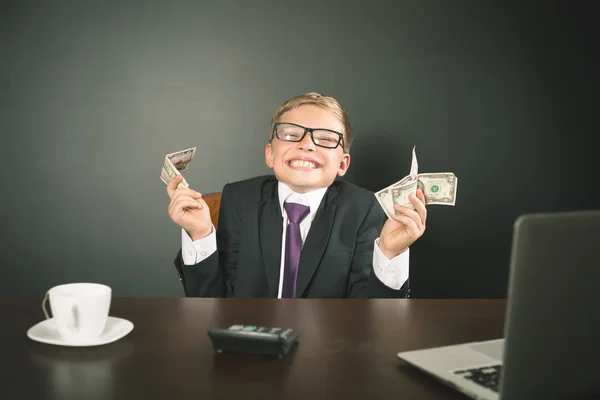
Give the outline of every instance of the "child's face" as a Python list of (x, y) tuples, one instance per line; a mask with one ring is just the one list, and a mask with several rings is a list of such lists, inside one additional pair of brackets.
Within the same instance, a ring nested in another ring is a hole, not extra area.
[[(342, 143), (335, 149), (330, 149), (317, 146), (312, 142), (309, 131), (301, 142), (287, 142), (274, 137), (271, 143), (267, 144), (265, 151), (266, 165), (273, 169), (278, 180), (286, 184), (295, 192), (303, 193), (330, 186), (337, 176), (344, 176), (350, 164), (350, 155), (343, 152)], [(343, 125), (332, 112), (314, 105), (303, 105), (282, 115), (279, 122), (293, 123), (310, 128), (320, 128), (343, 132)]]

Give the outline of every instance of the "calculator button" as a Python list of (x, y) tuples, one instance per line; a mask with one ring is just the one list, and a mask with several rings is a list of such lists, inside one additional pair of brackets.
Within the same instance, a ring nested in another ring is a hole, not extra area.
[(243, 330), (250, 331), (254, 331), (258, 328), (255, 326), (244, 326)]
[(239, 330), (243, 329), (244, 326), (242, 325), (233, 325), (228, 328), (230, 330)]
[(273, 328), (269, 331), (271, 332), (269, 333), (278, 334), (283, 330), (280, 328)]

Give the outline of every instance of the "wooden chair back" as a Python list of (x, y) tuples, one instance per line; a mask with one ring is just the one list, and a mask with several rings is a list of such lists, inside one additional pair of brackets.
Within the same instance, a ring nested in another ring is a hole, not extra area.
[(215, 192), (213, 193), (203, 194), (202, 197), (207, 204), (210, 210), (211, 220), (216, 230), (218, 227), (218, 223), (219, 215), (221, 200), (222, 192)]

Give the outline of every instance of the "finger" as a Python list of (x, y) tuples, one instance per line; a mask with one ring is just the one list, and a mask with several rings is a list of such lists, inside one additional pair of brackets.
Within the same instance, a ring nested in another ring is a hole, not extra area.
[(424, 196), (421, 190), (419, 188), (417, 192), (417, 197), (413, 196), (414, 195), (409, 195), (409, 200), (413, 205), (420, 216), (421, 218), (422, 224), (425, 225), (426, 223), (427, 215), (427, 211)]
[(171, 201), (168, 208), (170, 214), (172, 210), (176, 210), (181, 201), (189, 202), (193, 202), (197, 203), (201, 205), (199, 201), (195, 199), (190, 196), (184, 195), (178, 195), (176, 194)]
[(419, 230), (422, 228), (423, 224), (420, 214), (416, 211), (409, 208), (405, 206), (401, 206), (396, 204), (394, 206), (395, 210), (399, 211), (400, 212), (414, 221), (419, 229)]
[(198, 192), (192, 189), (186, 188), (178, 188), (180, 189), (176, 189), (174, 193), (175, 193), (172, 197), (175, 201), (178, 197), (183, 196), (189, 197), (193, 198), (198, 199), (202, 197), (201, 193)]
[(202, 204), (193, 199), (183, 199), (175, 203), (173, 208), (176, 212), (180, 212), (187, 208), (200, 209), (202, 208)]
[(167, 184), (167, 189), (166, 189), (169, 196), (170, 198), (173, 194), (177, 188), (178, 185), (184, 177), (180, 174), (176, 176)]
[(400, 215), (392, 214), (391, 216), (393, 220), (402, 224), (406, 226), (406, 227), (409, 231), (417, 233), (421, 231), (420, 230), (415, 221), (411, 218), (405, 215)]

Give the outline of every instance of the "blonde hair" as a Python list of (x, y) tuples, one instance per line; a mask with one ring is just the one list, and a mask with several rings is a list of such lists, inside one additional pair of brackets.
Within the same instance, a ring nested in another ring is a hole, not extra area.
[(302, 105), (314, 105), (329, 110), (342, 122), (343, 128), (343, 149), (345, 153), (349, 153), (352, 142), (353, 132), (347, 115), (339, 103), (335, 98), (315, 92), (309, 92), (290, 98), (275, 110), (271, 123), (271, 127), (269, 139), (271, 141), (274, 136), (274, 124), (279, 121), (279, 120), (283, 114), (296, 108)]

